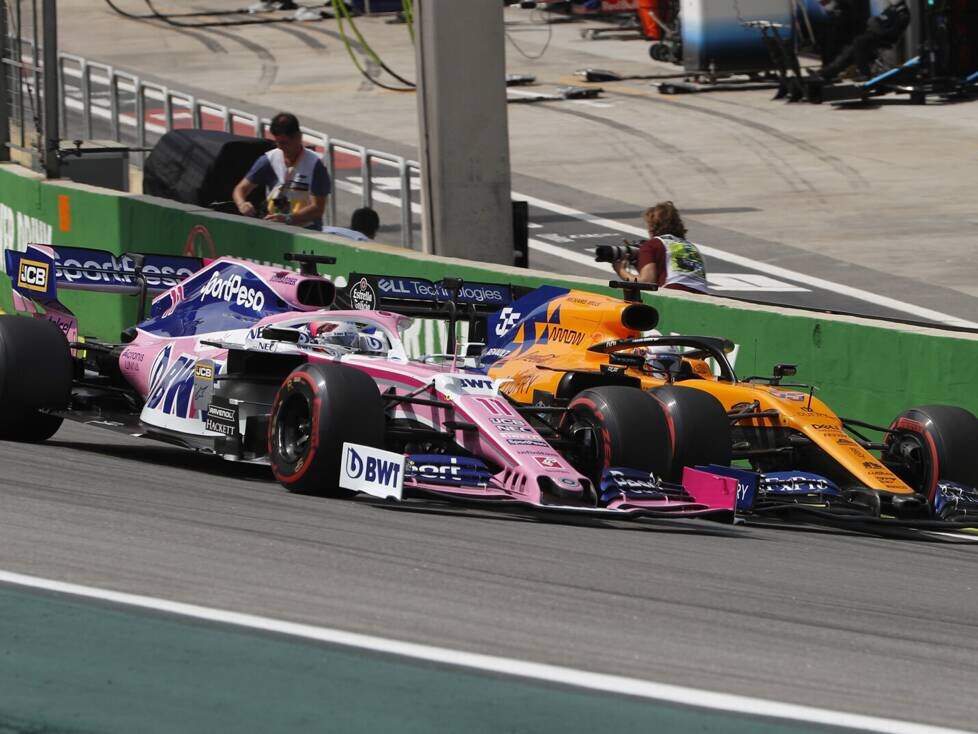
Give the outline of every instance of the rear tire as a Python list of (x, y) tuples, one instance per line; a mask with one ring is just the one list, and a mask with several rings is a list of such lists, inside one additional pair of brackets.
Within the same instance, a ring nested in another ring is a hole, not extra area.
[(384, 439), (385, 418), (382, 401), (377, 385), (367, 374), (343, 365), (327, 363), (309, 363), (296, 368), (283, 383), (274, 400), (269, 427), (269, 454), (274, 477), (290, 491), (342, 498), (356, 494), (338, 486), (344, 442), (382, 448)]
[(73, 380), (73, 363), (68, 344), (63, 332), (52, 322), (28, 317), (2, 315), (0, 319), (0, 440), (35, 442), (46, 440), (55, 434), (63, 422), (63, 418), (45, 413), (40, 410), (68, 408)]
[(938, 482), (942, 479), (973, 487), (978, 486), (978, 417), (963, 408), (943, 405), (927, 405), (906, 410), (894, 419), (890, 427), (903, 429), (898, 433), (887, 434), (882, 460), (910, 487), (926, 496), (929, 502), (933, 501)]

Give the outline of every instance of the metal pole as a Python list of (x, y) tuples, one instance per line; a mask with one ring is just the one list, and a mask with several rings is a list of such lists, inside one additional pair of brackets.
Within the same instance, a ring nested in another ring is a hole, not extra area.
[(8, 41), (6, 0), (0, 0), (0, 161), (10, 161), (10, 155), (10, 112), (8, 82), (8, 67), (6, 63)]
[(44, 114), (44, 156), (45, 168), (48, 178), (58, 178), (60, 174), (60, 162), (58, 158), (58, 151), (60, 143), (58, 93), (58, 53), (56, 0), (43, 0), (43, 27), (44, 33), (43, 60), (44, 80), (43, 84), (44, 96), (43, 104)]
[(14, 78), (16, 86), (16, 94), (18, 102), (18, 117), (19, 143), (21, 148), (26, 146), (23, 91), (23, 52), (22, 25), (21, 2), (17, 0), (15, 13), (16, 31), (15, 57), (16, 61)]

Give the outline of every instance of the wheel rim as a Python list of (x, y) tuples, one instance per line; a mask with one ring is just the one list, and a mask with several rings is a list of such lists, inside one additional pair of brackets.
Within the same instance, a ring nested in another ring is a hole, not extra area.
[(311, 446), (312, 430), (312, 417), (309, 403), (303, 395), (293, 394), (287, 398), (280, 407), (275, 432), (275, 445), (278, 455), (288, 463), (294, 464), (307, 455)]
[(923, 437), (913, 433), (905, 433), (892, 443), (887, 453), (887, 458), (898, 476), (914, 489), (920, 491), (924, 489), (931, 472), (931, 468), (925, 458), (927, 454)]
[(599, 482), (605, 466), (605, 452), (603, 442), (601, 441), (599, 429), (595, 422), (587, 416), (580, 413), (572, 413), (572, 419), (566, 430), (574, 438), (573, 458), (572, 463), (582, 474)]

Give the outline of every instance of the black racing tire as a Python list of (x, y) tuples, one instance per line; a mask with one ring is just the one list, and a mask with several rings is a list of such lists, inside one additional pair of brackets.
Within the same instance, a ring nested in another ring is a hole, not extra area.
[(365, 373), (345, 365), (326, 363), (308, 363), (293, 370), (277, 392), (272, 408), (269, 426), (269, 453), (273, 474), (280, 483), (292, 492), (321, 495), (338, 498), (351, 497), (354, 492), (338, 487), (344, 442), (383, 448), (385, 423), (383, 404), (376, 382)]
[(889, 427), (900, 431), (887, 434), (882, 460), (910, 487), (933, 501), (939, 479), (978, 488), (978, 417), (963, 408), (944, 405), (926, 405), (905, 410), (895, 418)]
[(624, 386), (603, 386), (581, 391), (571, 400), (561, 425), (562, 432), (576, 440), (567, 457), (575, 467), (598, 486), (604, 469), (614, 466), (652, 472), (658, 477), (666, 477), (671, 471), (671, 443), (668, 420), (661, 403), (650, 395), (634, 387)]
[(672, 446), (671, 473), (663, 478), (673, 481), (680, 481), (684, 467), (691, 467), (713, 464), (729, 466), (732, 454), (732, 441), (731, 422), (723, 405), (712, 395), (702, 390), (674, 385), (651, 389), (649, 394), (662, 403), (671, 425)]
[(0, 320), (0, 440), (35, 442), (46, 440), (55, 434), (63, 422), (63, 418), (42, 412), (42, 409), (67, 409), (70, 399), (74, 369), (69, 347), (63, 332), (54, 323), (41, 319), (19, 316), (1, 315)]

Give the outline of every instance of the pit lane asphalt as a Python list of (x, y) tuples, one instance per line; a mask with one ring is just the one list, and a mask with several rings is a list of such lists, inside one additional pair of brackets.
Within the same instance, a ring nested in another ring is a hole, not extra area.
[(723, 527), (699, 522), (599, 526), (541, 522), (449, 507), (401, 507), (289, 495), (262, 468), (238, 465), (68, 422), (50, 442), (32, 447), (0, 442), (0, 568), (7, 571), (411, 641), (764, 698), (969, 729), (975, 728), (971, 693), (978, 688), (976, 575), (978, 546), (880, 539), (834, 531)]

